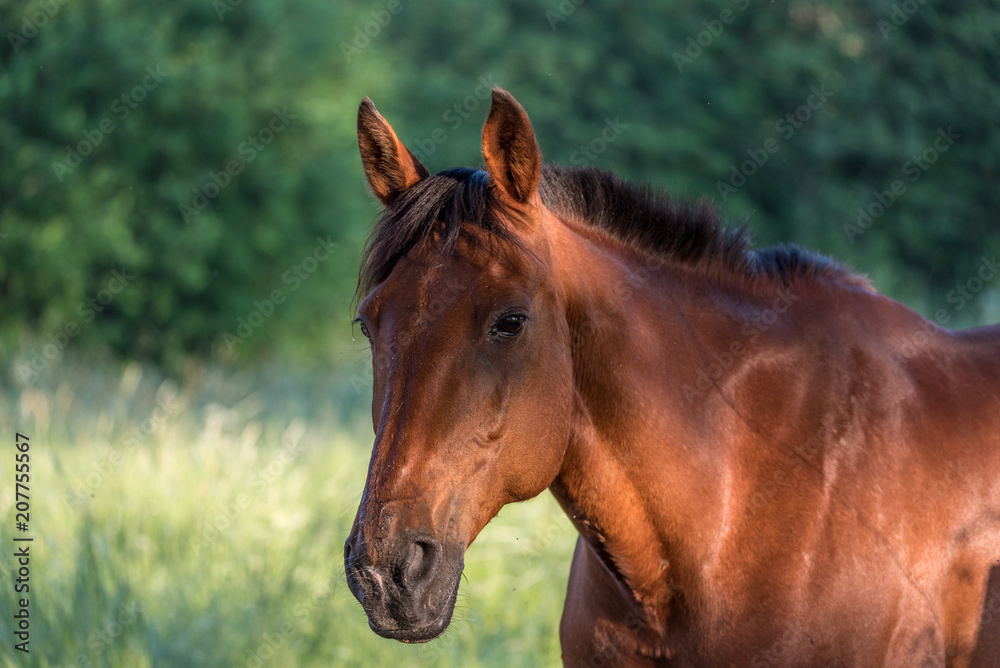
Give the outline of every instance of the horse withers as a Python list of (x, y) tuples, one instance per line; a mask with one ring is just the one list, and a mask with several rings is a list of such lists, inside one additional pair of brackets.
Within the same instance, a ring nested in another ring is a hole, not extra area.
[(528, 116), (509, 93), (496, 88), (483, 134), (484, 170), (452, 169), (431, 176), (366, 98), (358, 113), (359, 146), (368, 183), (384, 207), (365, 251), (360, 275), (358, 321), (370, 343), (374, 376), (372, 411), (375, 439), (366, 484), (345, 550), (347, 580), (377, 634), (407, 642), (430, 641), (448, 628), (467, 548), (502, 506), (551, 490), (579, 532), (559, 634), (566, 666), (1000, 666), (1000, 326), (948, 332), (873, 290), (868, 281), (829, 259), (792, 247), (752, 251), (744, 229), (727, 229), (709, 203), (680, 201), (593, 169), (544, 166)]

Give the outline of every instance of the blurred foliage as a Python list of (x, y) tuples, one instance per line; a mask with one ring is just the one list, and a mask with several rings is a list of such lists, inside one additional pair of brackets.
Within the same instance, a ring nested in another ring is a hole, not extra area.
[[(594, 164), (683, 193), (713, 197), (732, 221), (748, 218), (759, 243), (796, 242), (836, 256), (873, 277), (879, 289), (929, 315), (945, 307), (956, 325), (1000, 318), (999, 279), (960, 310), (945, 297), (1000, 248), (998, 158), (1000, 151), (1000, 4), (874, 0), (774, 3), (753, 0), (677, 1), (628, 7), (597, 1), (438, 3), (293, 0), (273, 3), (195, 0), (143, 4), (112, 0), (2, 2), (0, 9), (0, 287), (5, 311), (0, 326), (0, 362), (31, 363), (43, 374), (70, 346), (170, 364), (190, 354), (236, 359), (336, 360), (348, 342), (357, 257), (376, 208), (366, 191), (356, 147), (354, 122), (358, 101), (367, 94), (432, 171), (479, 163), (479, 133), (493, 83), (511, 89), (530, 113), (547, 161)], [(906, 189), (860, 235), (844, 230), (898, 180)], [(960, 136), (916, 173), (912, 165), (948, 127)]]
[[(411, 668), (549, 666), (559, 664), (558, 627), (577, 533), (551, 494), (504, 508), (468, 549), (455, 613), (447, 633), (433, 643), (409, 645), (377, 637), (345, 582), (342, 552), (364, 481), (368, 457), (362, 410), (346, 421), (340, 410), (361, 397), (344, 379), (328, 374), (295, 380), (282, 369), (223, 371), (188, 360), (177, 381), (163, 378), (159, 370), (133, 362), (97, 366), (69, 361), (33, 386), (14, 390), (0, 386), (0, 422), (29, 435), (33, 492), (31, 500), (30, 654), (0, 650), (0, 668), (307, 667), (407, 666)], [(0, 587), (0, 634), (11, 643), (19, 597), (11, 586)], [(2, 494), (0, 500), (0, 541), (13, 546), (15, 495)], [(7, 577), (18, 567), (11, 548), (0, 552), (0, 573)]]

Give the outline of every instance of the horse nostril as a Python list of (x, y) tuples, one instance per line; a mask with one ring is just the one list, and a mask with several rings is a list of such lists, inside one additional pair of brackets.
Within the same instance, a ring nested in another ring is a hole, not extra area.
[(437, 567), (440, 553), (440, 545), (432, 539), (418, 540), (411, 543), (404, 568), (404, 578), (406, 582), (420, 581), (429, 577)]

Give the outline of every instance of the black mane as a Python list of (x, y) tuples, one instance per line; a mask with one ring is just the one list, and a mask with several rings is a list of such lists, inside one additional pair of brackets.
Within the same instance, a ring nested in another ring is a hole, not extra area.
[[(649, 252), (676, 264), (696, 267), (714, 275), (737, 277), (753, 284), (769, 280), (787, 284), (798, 278), (829, 278), (869, 288), (867, 280), (826, 257), (789, 245), (752, 251), (746, 227), (727, 228), (714, 205), (704, 199), (697, 201), (671, 198), (667, 193), (647, 186), (634, 186), (610, 173), (595, 168), (569, 168), (553, 165), (544, 165), (539, 190), (544, 205), (560, 216), (597, 228), (635, 248)], [(494, 195), (487, 172), (458, 167), (423, 179), (398, 197), (382, 214), (374, 227), (364, 253), (358, 287), (360, 293), (366, 293), (387, 277), (398, 260), (421, 240), (438, 230), (442, 251), (449, 252), (463, 233), (464, 223), (478, 227), (500, 242), (517, 242), (500, 215), (502, 204)]]

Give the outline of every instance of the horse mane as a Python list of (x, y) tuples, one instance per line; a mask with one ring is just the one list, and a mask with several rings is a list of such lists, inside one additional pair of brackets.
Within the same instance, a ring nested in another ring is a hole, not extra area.
[[(692, 200), (672, 197), (664, 191), (646, 185), (636, 186), (605, 171), (594, 168), (544, 165), (538, 191), (545, 206), (557, 214), (601, 230), (630, 247), (653, 254), (677, 265), (688, 266), (720, 278), (735, 278), (752, 287), (777, 282), (786, 286), (797, 280), (833, 280), (871, 290), (868, 280), (829, 258), (788, 244), (753, 251), (746, 226), (728, 228), (716, 207), (706, 199)], [(473, 239), (463, 223), (484, 230), (496, 241), (516, 244), (517, 240), (506, 224), (502, 204), (491, 189), (486, 171), (457, 167), (423, 179), (385, 208), (374, 227), (364, 251), (358, 285), (360, 295), (386, 279), (398, 260), (423, 239), (438, 233), (442, 251), (451, 251), (461, 236)]]

